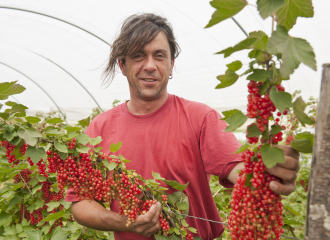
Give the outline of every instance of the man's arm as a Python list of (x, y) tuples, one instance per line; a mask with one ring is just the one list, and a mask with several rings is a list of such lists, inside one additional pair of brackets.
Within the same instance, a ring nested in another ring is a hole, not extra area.
[[(278, 194), (284, 195), (288, 195), (294, 191), (296, 187), (296, 181), (300, 167), (299, 162), (299, 153), (292, 148), (288, 146), (282, 145), (273, 145), (283, 150), (285, 158), (285, 163), (279, 163), (271, 169), (266, 168), (266, 171), (271, 174), (280, 178), (282, 183), (274, 181), (270, 182), (270, 189), (274, 192)], [(228, 175), (227, 179), (233, 183), (236, 183), (236, 178), (237, 180), (238, 175), (237, 171), (243, 169), (245, 163), (241, 162), (234, 167)]]
[(161, 209), (160, 203), (158, 202), (154, 205), (151, 206), (149, 211), (145, 215), (137, 216), (134, 222), (128, 228), (126, 225), (127, 218), (126, 217), (115, 212), (110, 211), (106, 209), (95, 201), (84, 200), (79, 202), (74, 202), (72, 205), (72, 213), (75, 220), (80, 224), (97, 230), (108, 231), (119, 231), (134, 232), (139, 234), (143, 236), (149, 237), (156, 233), (160, 230), (159, 216)]

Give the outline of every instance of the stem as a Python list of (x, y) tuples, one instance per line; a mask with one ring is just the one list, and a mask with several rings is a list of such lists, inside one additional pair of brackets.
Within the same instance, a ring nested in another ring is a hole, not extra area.
[(0, 119), (0, 120), (7, 124), (8, 126), (9, 123), (5, 121), (1, 116)]
[(20, 171), (19, 174), (22, 180), (30, 192), (32, 196), (33, 194), (30, 189), (28, 185), (25, 181), (21, 175)]
[(220, 192), (223, 187), (223, 185), (213, 196), (213, 198)]

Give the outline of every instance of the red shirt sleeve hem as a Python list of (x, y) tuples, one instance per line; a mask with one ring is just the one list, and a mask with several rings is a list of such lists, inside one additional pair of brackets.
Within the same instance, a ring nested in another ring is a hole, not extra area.
[(227, 179), (227, 177), (233, 168), (239, 163), (241, 162), (239, 161), (234, 161), (236, 162), (231, 162), (227, 164), (226, 165), (223, 170), (223, 171), (225, 178), (221, 179), (219, 179), (219, 183), (226, 188), (233, 188), (234, 186), (234, 184)]

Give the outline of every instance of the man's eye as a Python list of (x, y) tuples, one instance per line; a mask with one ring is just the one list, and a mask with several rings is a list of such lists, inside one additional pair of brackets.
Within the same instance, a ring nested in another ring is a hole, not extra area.
[(155, 56), (158, 57), (163, 58), (165, 56), (163, 54), (159, 54)]
[(142, 55), (140, 54), (136, 55), (132, 58), (137, 59), (142, 58)]

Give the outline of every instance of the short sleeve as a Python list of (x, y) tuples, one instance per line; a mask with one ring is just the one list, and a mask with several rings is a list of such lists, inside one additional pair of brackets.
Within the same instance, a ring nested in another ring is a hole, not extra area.
[(232, 187), (228, 180), (226, 180), (227, 177), (232, 168), (236, 166), (240, 161), (240, 154), (233, 154), (241, 145), (232, 132), (224, 132), (224, 129), (228, 126), (225, 121), (221, 120), (220, 114), (214, 110), (210, 110), (205, 116), (201, 131), (200, 140), (200, 149), (204, 166), (206, 172), (213, 175), (219, 176), (220, 183), (226, 187)]

